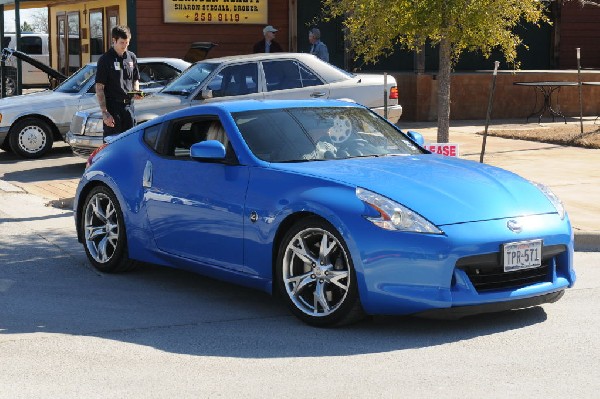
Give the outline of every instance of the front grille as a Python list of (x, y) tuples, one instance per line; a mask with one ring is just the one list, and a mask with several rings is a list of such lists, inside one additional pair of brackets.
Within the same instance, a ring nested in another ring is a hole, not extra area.
[(554, 245), (542, 247), (542, 263), (540, 267), (510, 272), (504, 272), (504, 268), (501, 260), (501, 253), (499, 252), (473, 256), (462, 258), (457, 261), (456, 267), (464, 271), (477, 291), (482, 292), (504, 289), (514, 289), (536, 283), (552, 281), (553, 272), (553, 259), (567, 250), (566, 246), (562, 245)]

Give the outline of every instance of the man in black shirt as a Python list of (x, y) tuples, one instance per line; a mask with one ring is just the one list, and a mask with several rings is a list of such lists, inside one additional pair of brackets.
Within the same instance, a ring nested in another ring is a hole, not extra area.
[(132, 52), (127, 50), (131, 36), (128, 26), (117, 26), (112, 29), (112, 47), (98, 59), (96, 77), (96, 95), (102, 112), (104, 137), (120, 133), (134, 126), (134, 117), (132, 107), (133, 99), (142, 99), (138, 94), (132, 97), (127, 93), (139, 90), (139, 73), (136, 55)]

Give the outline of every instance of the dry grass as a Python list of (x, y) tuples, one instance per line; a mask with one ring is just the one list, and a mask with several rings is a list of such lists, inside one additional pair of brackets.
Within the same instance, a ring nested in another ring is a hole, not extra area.
[(492, 136), (533, 141), (556, 144), (589, 148), (600, 149), (600, 125), (583, 125), (583, 134), (581, 134), (581, 128), (579, 124), (564, 124), (554, 123), (548, 126), (540, 125), (533, 129), (511, 130), (490, 129), (487, 135)]

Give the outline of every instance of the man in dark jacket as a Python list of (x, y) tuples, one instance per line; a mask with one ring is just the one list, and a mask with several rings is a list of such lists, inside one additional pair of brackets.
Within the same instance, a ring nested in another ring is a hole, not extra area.
[(281, 52), (283, 51), (280, 45), (274, 40), (275, 34), (278, 30), (273, 27), (274, 26), (268, 25), (263, 30), (264, 39), (256, 43), (253, 48), (253, 53), (270, 53)]
[(140, 95), (131, 96), (130, 93), (139, 91), (139, 73), (136, 55), (132, 52), (127, 50), (131, 36), (128, 26), (115, 26), (112, 30), (112, 47), (100, 57), (97, 63), (96, 81), (95, 85), (98, 102), (102, 111), (104, 136), (108, 136), (118, 134), (134, 126), (134, 117), (132, 107), (132, 99), (141, 99)]

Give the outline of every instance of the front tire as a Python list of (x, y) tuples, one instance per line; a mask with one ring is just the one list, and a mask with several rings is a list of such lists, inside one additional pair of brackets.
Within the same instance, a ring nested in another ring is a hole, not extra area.
[(356, 275), (351, 257), (343, 239), (332, 225), (318, 217), (310, 217), (294, 225), (286, 234), (279, 249), (276, 267), (276, 277), (280, 292), (294, 315), (308, 324), (316, 326), (333, 326), (353, 323), (365, 317), (359, 300)]
[(127, 271), (135, 267), (135, 262), (128, 258), (127, 244), (124, 220), (121, 209), (114, 193), (105, 186), (98, 186), (91, 190), (85, 201), (81, 217), (79, 218), (84, 238), (84, 246), (87, 257), (95, 268), (103, 272), (109, 273)]
[(25, 158), (39, 158), (49, 151), (53, 144), (53, 133), (51, 128), (45, 121), (35, 118), (26, 118), (19, 121), (12, 126), (9, 132), (9, 138), (10, 146), (13, 152)]

